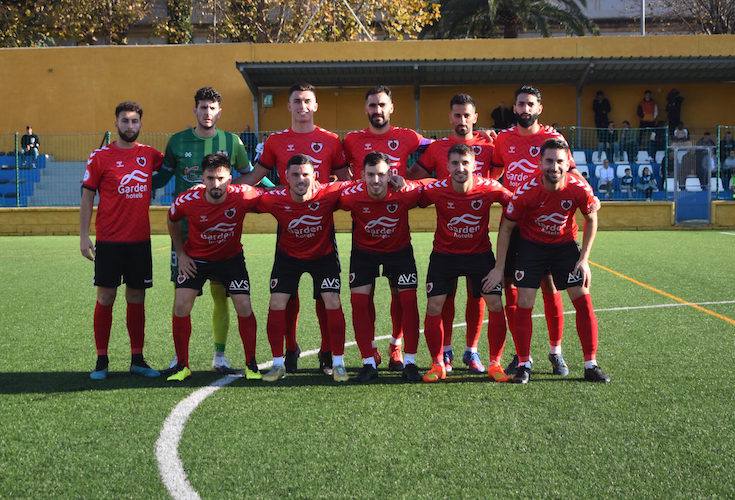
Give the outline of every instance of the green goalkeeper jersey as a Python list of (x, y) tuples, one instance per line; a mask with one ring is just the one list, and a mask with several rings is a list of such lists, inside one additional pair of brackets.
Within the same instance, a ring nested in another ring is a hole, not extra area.
[(201, 164), (205, 155), (218, 152), (225, 152), (229, 157), (232, 168), (243, 174), (249, 171), (251, 167), (245, 147), (239, 136), (233, 133), (223, 131), (218, 129), (212, 138), (204, 138), (197, 136), (192, 127), (172, 135), (169, 140), (166, 148), (163, 166), (153, 179), (153, 188), (157, 189), (166, 185), (173, 175), (175, 178), (175, 196), (193, 186), (202, 182), (202, 173)]

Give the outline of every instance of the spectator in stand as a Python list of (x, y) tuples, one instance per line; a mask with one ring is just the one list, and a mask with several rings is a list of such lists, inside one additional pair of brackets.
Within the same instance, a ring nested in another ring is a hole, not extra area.
[(730, 155), (731, 151), (735, 150), (735, 140), (733, 137), (732, 132), (728, 130), (720, 140), (720, 159), (723, 163)]
[(491, 117), (494, 123), (493, 127), (497, 130), (500, 130), (509, 128), (515, 124), (515, 116), (512, 109), (503, 102), (501, 101), (497, 107), (491, 111)]
[(697, 146), (701, 146), (714, 147), (716, 144), (709, 131), (705, 131), (702, 138), (697, 142)]
[(727, 158), (722, 163), (721, 170), (721, 174), (722, 184), (725, 189), (729, 188), (735, 169), (735, 149), (731, 149)]
[(621, 177), (620, 182), (620, 191), (622, 194), (626, 194), (629, 199), (631, 198), (634, 191), (632, 171), (629, 167), (625, 169), (623, 177)]
[(32, 127), (29, 124), (26, 128), (26, 133), (21, 138), (21, 166), (27, 166), (30, 164), (33, 168), (36, 168), (40, 144), (38, 136), (33, 133)]
[(613, 121), (609, 121), (607, 128), (602, 131), (602, 141), (598, 147), (599, 152), (604, 149), (606, 151), (606, 155), (609, 160), (616, 162), (620, 160), (620, 146), (618, 130), (615, 129), (615, 124)]
[(716, 162), (715, 164), (716, 153), (715, 149), (716, 143), (709, 131), (705, 131), (703, 137), (697, 142), (697, 146), (705, 147), (709, 150), (697, 150), (697, 177), (699, 177), (702, 185), (703, 190), (710, 185), (708, 180), (716, 169)]
[(650, 90), (645, 90), (643, 99), (639, 103), (636, 110), (636, 113), (640, 120), (639, 125), (641, 129), (639, 137), (639, 145), (641, 140), (649, 138), (651, 131), (647, 131), (643, 129), (656, 127), (656, 120), (659, 113), (657, 105)]
[(632, 162), (636, 161), (638, 150), (638, 137), (637, 132), (631, 129), (630, 122), (625, 119), (622, 123), (622, 127), (619, 131), (619, 140), (621, 151), (627, 152), (628, 161)]
[(268, 133), (264, 133), (262, 136), (262, 140), (255, 147), (255, 154), (253, 158), (252, 163), (255, 164), (258, 160), (263, 151), (264, 147), (264, 145), (268, 137)]
[(688, 129), (685, 128), (683, 122), (678, 122), (673, 132), (673, 142), (681, 143), (682, 142), (689, 142), (689, 134)]
[(644, 167), (640, 177), (636, 186), (637, 191), (643, 193), (647, 201), (651, 201), (653, 192), (657, 189), (656, 179), (652, 176), (651, 171), (648, 167)]
[(600, 193), (604, 193), (607, 199), (610, 199), (612, 194), (615, 176), (615, 169), (610, 165), (608, 160), (606, 158), (599, 170), (598, 183), (598, 189)]
[(587, 171), (582, 171), (582, 176), (588, 183), (589, 185), (589, 175)]
[(668, 94), (666, 99), (667, 101), (666, 109), (669, 129), (672, 130), (681, 122), (681, 109), (684, 99), (678, 90), (674, 88)]
[(604, 129), (607, 129), (609, 122), (608, 116), (611, 110), (611, 106), (609, 101), (602, 90), (598, 90), (593, 101), (593, 105), (592, 105), (594, 114), (595, 126), (597, 128), (598, 142), (598, 147), (601, 152), (602, 148), (602, 144), (605, 142), (606, 132)]

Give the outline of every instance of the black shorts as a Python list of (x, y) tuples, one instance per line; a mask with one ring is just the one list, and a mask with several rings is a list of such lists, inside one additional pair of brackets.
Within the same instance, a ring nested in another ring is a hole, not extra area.
[(380, 268), (382, 264), (383, 270), (382, 276), (388, 278), (391, 287), (399, 289), (417, 289), (417, 270), (412, 246), (410, 245), (402, 249), (394, 252), (378, 253), (365, 251), (353, 246), (350, 261), (349, 287), (354, 288), (374, 283), (375, 279), (380, 276)]
[[(456, 279), (461, 276), (465, 276), (470, 283), (473, 297), (478, 298), (482, 296), (482, 279), (495, 267), (495, 258), (492, 251), (476, 254), (461, 255), (457, 254), (443, 254), (432, 251), (427, 274), (426, 287), (428, 297), (450, 294), (456, 287)], [(502, 288), (499, 283), (489, 294), (501, 295)]]
[(574, 273), (574, 268), (580, 257), (580, 249), (577, 243), (573, 241), (567, 243), (555, 245), (536, 243), (520, 238), (519, 243), (518, 254), (513, 277), (515, 283), (518, 287), (539, 289), (542, 278), (547, 274), (551, 274), (555, 285), (558, 290), (562, 290), (572, 287), (582, 285), (583, 277), (581, 272)]
[(506, 259), (504, 273), (505, 278), (512, 279), (516, 265), (517, 254), (520, 237), (520, 233), (517, 225), (513, 230), (510, 237), (508, 249), (506, 253)]
[(340, 293), (341, 286), (340, 277), (341, 270), (339, 260), (336, 252), (313, 260), (298, 259), (287, 255), (279, 251), (276, 251), (270, 282), (270, 293), (284, 293), (292, 295), (297, 294), (301, 275), (306, 272), (312, 276), (315, 297), (326, 292)]
[(250, 295), (250, 283), (243, 253), (241, 252), (233, 257), (220, 261), (209, 261), (195, 260), (196, 268), (196, 277), (190, 278), (182, 274), (178, 274), (175, 284), (175, 288), (185, 288), (198, 290), (200, 293), (204, 284), (208, 279), (222, 283), (228, 295), (237, 295), (239, 294)]
[(148, 240), (143, 242), (129, 243), (106, 242), (96, 241), (94, 266), (95, 268), (94, 285), (99, 287), (116, 288), (123, 282), (129, 287), (135, 289), (145, 289), (153, 286), (152, 273), (152, 263), (151, 242)]

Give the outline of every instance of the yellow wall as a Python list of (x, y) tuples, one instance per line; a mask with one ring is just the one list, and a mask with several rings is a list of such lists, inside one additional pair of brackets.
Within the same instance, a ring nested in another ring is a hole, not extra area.
[[(139, 101), (145, 110), (144, 129), (149, 132), (172, 132), (192, 124), (193, 93), (200, 86), (213, 85), (224, 95), (224, 111), (220, 127), (239, 131), (253, 124), (251, 96), (235, 65), (236, 61), (448, 59), (479, 57), (520, 58), (541, 55), (560, 58), (581, 57), (732, 56), (735, 52), (735, 35), (709, 36), (597, 37), (503, 40), (441, 40), (423, 41), (319, 43), (291, 45), (265, 44), (237, 44), (170, 46), (86, 47), (0, 49), (0, 86), (4, 93), (4, 108), (0, 116), (0, 134), (20, 130), (29, 122), (41, 136), (64, 133), (99, 133), (113, 127), (113, 108), (120, 100), (133, 99)], [(583, 96), (583, 125), (592, 125), (591, 103), (596, 89), (601, 88), (611, 97), (614, 120), (627, 119), (636, 124), (635, 107), (644, 88), (651, 88), (663, 111), (666, 94), (671, 87), (679, 87), (685, 98), (683, 117), (688, 126), (700, 128), (734, 121), (730, 116), (735, 106), (735, 84), (725, 83), (648, 85), (643, 74), (639, 85), (587, 86)], [(447, 127), (447, 103), (453, 93), (466, 90), (477, 98), (481, 125), (490, 125), (489, 111), (501, 101), (510, 102), (515, 85), (430, 87), (422, 89), (421, 124), (423, 129), (443, 129)], [(362, 110), (364, 89), (322, 89), (318, 95), (320, 106), (316, 121), (325, 128), (339, 130), (362, 128), (367, 123)], [(545, 106), (542, 121), (546, 123), (575, 124), (574, 87), (570, 85), (542, 85)], [(284, 95), (276, 92), (274, 107), (263, 111), (260, 128), (264, 130), (285, 128), (289, 124)], [(413, 91), (409, 88), (398, 88), (395, 97), (397, 108), (394, 123), (414, 127)]]
[[(0, 235), (63, 235), (78, 234), (79, 218), (78, 208), (26, 208), (16, 209), (0, 208)], [(671, 229), (673, 225), (673, 204), (668, 202), (639, 203), (635, 202), (603, 202), (603, 207), (599, 214), (600, 230), (658, 230)], [(717, 201), (712, 203), (712, 227), (723, 228), (735, 228), (735, 202)], [(436, 216), (433, 208), (415, 209), (410, 212), (410, 223), (412, 230), (417, 232), (434, 231), (436, 223)], [(265, 214), (248, 214), (245, 219), (244, 233), (275, 233), (276, 225), (272, 216)], [(166, 207), (150, 207), (151, 228), (153, 234), (166, 234)], [(347, 232), (351, 231), (351, 221), (348, 213), (340, 211), (335, 214), (335, 221), (338, 232)], [(501, 212), (495, 205), (491, 211), (491, 229), (497, 229)], [(582, 220), (578, 216), (578, 222), (581, 228)]]

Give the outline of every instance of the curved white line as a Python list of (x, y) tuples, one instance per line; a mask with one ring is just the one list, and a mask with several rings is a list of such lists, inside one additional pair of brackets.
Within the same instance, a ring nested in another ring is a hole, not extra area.
[[(161, 480), (173, 499), (200, 499), (198, 492), (192, 487), (178, 453), (178, 447), (187, 421), (196, 408), (207, 398), (223, 387), (227, 386), (242, 376), (227, 375), (197, 390), (176, 405), (164, 422), (155, 446), (155, 454)], [(627, 306), (596, 309), (595, 313), (604, 312), (612, 312), (659, 308), (684, 307), (691, 305), (711, 305), (734, 304), (735, 300), (693, 303), (668, 303), (637, 306)], [(301, 358), (318, 354), (319, 349), (312, 349), (301, 353)], [(268, 362), (257, 365), (261, 370), (269, 368), (273, 362)], [(390, 335), (375, 337), (375, 341), (390, 339)], [(345, 342), (345, 347), (356, 346), (356, 341)], [(455, 323), (454, 327), (466, 326), (466, 323)], [(545, 316), (541, 313), (533, 315), (534, 319)], [(565, 315), (574, 314), (575, 311), (564, 311)]]

